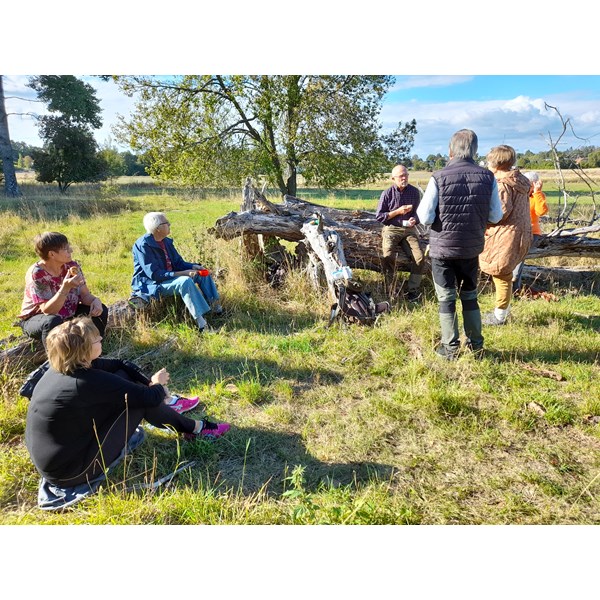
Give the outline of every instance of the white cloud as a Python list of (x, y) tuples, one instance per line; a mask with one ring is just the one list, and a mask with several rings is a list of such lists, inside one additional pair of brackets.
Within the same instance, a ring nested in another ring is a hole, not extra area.
[[(555, 140), (562, 130), (562, 125), (556, 111), (545, 109), (544, 99), (519, 96), (508, 100), (433, 102), (421, 102), (413, 101), (384, 104), (382, 115), (384, 129), (392, 129), (398, 122), (416, 118), (418, 132), (412, 152), (422, 157), (436, 153), (446, 154), (450, 137), (459, 128), (468, 128), (473, 130), (478, 134), (480, 154), (484, 154), (493, 146), (504, 143), (512, 146), (519, 152), (530, 150), (536, 152), (550, 148), (546, 141), (549, 131)], [(564, 118), (569, 118), (577, 135), (582, 138), (589, 138), (591, 144), (600, 132), (598, 100), (574, 100), (567, 97), (555, 97), (546, 100), (550, 104), (558, 107)], [(576, 147), (585, 143), (575, 138), (570, 131), (562, 139), (561, 148)]]
[(450, 75), (443, 75), (439, 76), (414, 76), (404, 77), (398, 76), (395, 83), (390, 90), (391, 92), (410, 89), (434, 87), (445, 87), (468, 82), (474, 79), (474, 77), (461, 75), (454, 76)]

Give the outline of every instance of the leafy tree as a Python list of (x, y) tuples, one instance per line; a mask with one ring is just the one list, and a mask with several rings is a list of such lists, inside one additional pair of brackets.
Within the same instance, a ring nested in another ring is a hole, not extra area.
[(589, 153), (585, 161), (585, 167), (590, 168), (600, 167), (600, 148), (599, 150), (595, 150)]
[(57, 182), (60, 190), (63, 194), (72, 183), (100, 180), (105, 176), (107, 163), (98, 153), (98, 148), (92, 131), (101, 127), (102, 123), (100, 116), (101, 110), (93, 87), (71, 75), (63, 76), (50, 75), (32, 77), (27, 85), (37, 92), (38, 98), (46, 103), (51, 114), (39, 118), (38, 125), (40, 136), (44, 142), (44, 149), (32, 152), (37, 180), (46, 183)]
[(401, 161), (411, 148), (416, 130), (416, 121), (399, 126), (394, 133), (381, 137), (378, 121), (383, 97), (393, 82), (390, 76), (320, 76), (298, 75), (274, 76), (179, 76), (171, 80), (149, 77), (115, 77), (128, 95), (140, 94), (136, 111), (129, 122), (122, 119), (117, 136), (134, 150), (142, 152), (149, 162), (149, 172), (155, 177), (191, 185), (240, 184), (245, 176), (264, 176), (285, 194), (296, 195), (298, 172), (314, 184), (327, 188), (348, 184), (357, 184), (372, 179), (392, 162)]
[(46, 118), (40, 130), (40, 134), (43, 139), (48, 140), (43, 150), (34, 151), (33, 158), (37, 181), (48, 183), (56, 182), (61, 192), (65, 193), (72, 183), (97, 181), (106, 178), (107, 164), (99, 154), (97, 149), (97, 145), (93, 135), (84, 128), (70, 125), (59, 118)]
[(115, 148), (108, 146), (100, 149), (99, 156), (106, 162), (106, 175), (110, 178), (118, 177), (126, 174), (126, 165), (125, 160), (122, 154), (118, 152)]
[(44, 75), (30, 78), (28, 85), (37, 92), (38, 99), (46, 103), (48, 112), (61, 114), (65, 120), (72, 124), (76, 124), (98, 129), (102, 126), (101, 111), (95, 89), (90, 85), (71, 75)]
[(428, 164), (417, 155), (416, 154), (414, 154), (411, 160), (413, 169), (421, 171), (422, 170), (428, 170)]
[(19, 142), (11, 141), (13, 156), (13, 162), (17, 162), (19, 155), (24, 156), (22, 157), (30, 156), (34, 150), (40, 150), (41, 148), (29, 145), (23, 142)]
[(146, 166), (140, 158), (129, 151), (121, 152), (126, 168), (125, 173), (126, 176), (147, 176)]
[(2, 162), (2, 170), (5, 193), (7, 197), (19, 197), (21, 194), (16, 178), (13, 154), (10, 138), (7, 115), (5, 105), (5, 100), (2, 76), (0, 76), (0, 158)]

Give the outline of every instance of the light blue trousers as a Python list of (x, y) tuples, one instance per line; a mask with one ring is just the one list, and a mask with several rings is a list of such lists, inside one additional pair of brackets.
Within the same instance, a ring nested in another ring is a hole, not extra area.
[(162, 282), (159, 286), (159, 293), (163, 296), (170, 296), (179, 295), (182, 299), (188, 310), (194, 319), (198, 322), (200, 317), (211, 310), (210, 306), (220, 298), (214, 281), (210, 275), (203, 277), (197, 275), (193, 278), (182, 276), (176, 277), (173, 279)]

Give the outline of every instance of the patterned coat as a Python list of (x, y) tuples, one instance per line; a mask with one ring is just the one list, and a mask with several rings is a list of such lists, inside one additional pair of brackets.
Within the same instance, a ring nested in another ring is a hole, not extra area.
[(479, 263), (482, 271), (492, 276), (505, 276), (510, 275), (515, 267), (524, 259), (528, 252), (532, 241), (532, 229), (529, 206), (529, 199), (530, 181), (516, 169), (509, 171), (497, 171), (495, 175), (497, 180), (498, 189), (503, 211), (503, 217), (497, 224), (491, 225), (486, 229), (484, 249), (479, 257)]

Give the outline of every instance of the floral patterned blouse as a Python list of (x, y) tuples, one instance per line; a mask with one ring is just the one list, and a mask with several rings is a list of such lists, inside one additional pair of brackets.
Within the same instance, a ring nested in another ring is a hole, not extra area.
[[(25, 277), (25, 288), (21, 311), (19, 318), (25, 320), (41, 312), (39, 306), (48, 301), (57, 293), (70, 267), (77, 266), (81, 274), (83, 274), (79, 265), (75, 260), (62, 265), (60, 275), (56, 276), (51, 275), (43, 266), (40, 262), (33, 264), (28, 270)], [(79, 286), (70, 290), (61, 309), (57, 314), (65, 319), (71, 318), (75, 313), (81, 299)]]

